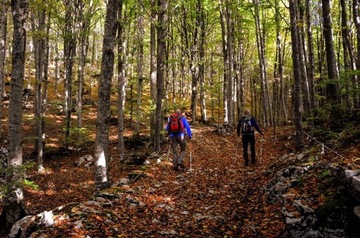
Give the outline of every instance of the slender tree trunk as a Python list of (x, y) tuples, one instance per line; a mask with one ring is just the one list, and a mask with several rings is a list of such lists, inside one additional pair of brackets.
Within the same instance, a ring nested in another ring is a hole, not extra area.
[(305, 38), (304, 25), (304, 12), (303, 8), (299, 8), (299, 25), (303, 26), (299, 28), (299, 36), (298, 34), (299, 40), (299, 49), (300, 54), (299, 57), (301, 69), (302, 87), (302, 96), (301, 100), (304, 112), (307, 114), (311, 113), (312, 109), (311, 107), (310, 96), (309, 85), (307, 67), (306, 67), (308, 64), (306, 56)]
[(200, 34), (199, 55), (199, 59), (200, 57), (199, 64), (199, 71), (200, 91), (200, 105), (201, 121), (203, 122), (207, 122), (206, 106), (205, 93), (205, 37), (206, 33), (205, 24), (205, 17), (204, 10), (203, 6), (200, 6), (200, 19), (202, 19), (200, 23)]
[(314, 81), (315, 73), (315, 65), (314, 54), (313, 39), (312, 32), (311, 15), (310, 0), (306, 0), (305, 4), (306, 10), (306, 23), (307, 35), (306, 33), (307, 39), (308, 59), (308, 71), (307, 69), (308, 75), (309, 86), (310, 98), (310, 102), (311, 108), (315, 108), (317, 105), (317, 103), (315, 95), (315, 85)]
[(72, 104), (72, 83), (74, 59), (76, 52), (76, 40), (75, 36), (74, 27), (76, 16), (75, 18), (74, 13), (72, 10), (72, 5), (74, 4), (72, 0), (64, 0), (64, 4), (66, 9), (65, 18), (66, 22), (65, 23), (64, 47), (65, 67), (65, 74), (64, 87), (65, 93), (64, 97), (65, 101), (65, 115), (66, 119), (65, 134), (65, 146), (67, 149), (69, 144), (70, 128), (71, 124)]
[(3, 211), (6, 217), (5, 229), (8, 228), (23, 216), (23, 209), (22, 204), (24, 197), (22, 188), (18, 185), (22, 182), (21, 173), (16, 169), (23, 165), (22, 137), (22, 98), (25, 64), (26, 40), (26, 34), (25, 25), (27, 18), (29, 0), (20, 0), (18, 1), (11, 1), (11, 6), (13, 17), (13, 25), (12, 60), (12, 65), (10, 89), (9, 114), (9, 121), (8, 136), (9, 146), (8, 167), (14, 169), (12, 173), (7, 175), (7, 183), (12, 185), (9, 193), (5, 200), (5, 206)]
[(55, 70), (54, 75), (55, 80), (54, 87), (55, 94), (57, 97), (58, 93), (58, 85), (60, 70), (60, 62), (59, 64), (60, 60), (59, 57), (60, 57), (58, 45), (58, 43), (56, 40), (55, 45), (55, 67), (54, 72)]
[(136, 69), (138, 78), (137, 87), (137, 102), (136, 115), (137, 117), (135, 127), (135, 134), (139, 135), (140, 131), (139, 126), (139, 121), (141, 117), (141, 102), (142, 92), (143, 76), (144, 46), (143, 40), (144, 34), (144, 25), (143, 11), (142, 7), (141, 0), (139, 0), (139, 2), (138, 6), (140, 7), (139, 12), (138, 18), (137, 33), (137, 64)]
[(2, 138), (3, 128), (3, 124), (2, 126), (1, 120), (4, 115), (3, 114), (3, 101), (5, 78), (5, 68), (6, 48), (7, 24), (7, 7), (6, 2), (7, 1), (3, 0), (0, 3), (0, 139)]
[(229, 89), (228, 90), (229, 85), (229, 81), (228, 77), (229, 77), (228, 73), (229, 69), (229, 63), (228, 58), (230, 57), (228, 53), (229, 53), (228, 48), (227, 50), (228, 45), (227, 42), (226, 15), (226, 7), (224, 7), (223, 0), (221, 0), (220, 3), (220, 18), (222, 41), (223, 62), (224, 70), (223, 77), (223, 91), (224, 113), (224, 123), (227, 124), (229, 123), (229, 117), (228, 112), (229, 114), (228, 107), (228, 103), (229, 101), (227, 97), (228, 97), (228, 93)]
[(276, 49), (275, 58), (274, 75), (273, 98), (274, 122), (273, 126), (274, 130), (274, 136), (276, 131), (276, 127), (278, 123), (278, 119), (282, 118), (281, 117), (281, 93), (280, 95), (281, 82), (283, 79), (283, 68), (282, 59), (281, 30), (280, 21), (281, 17), (279, 11), (279, 0), (275, 0), (275, 13), (276, 35)]
[[(344, 68), (345, 72), (347, 72), (354, 69), (352, 68), (353, 64), (352, 47), (349, 38), (350, 37), (348, 23), (347, 11), (346, 4), (345, 0), (340, 0), (341, 8), (341, 22), (342, 44), (343, 52)], [(344, 96), (344, 100), (345, 102), (346, 108), (351, 108), (352, 106), (350, 87), (350, 76), (346, 76), (345, 79), (344, 85), (346, 92)]]
[(233, 10), (228, 2), (226, 2), (225, 14), (226, 22), (226, 36), (227, 42), (226, 40), (227, 59), (228, 61), (226, 66), (227, 66), (226, 70), (227, 76), (227, 92), (226, 90), (227, 97), (226, 95), (227, 101), (227, 114), (228, 124), (231, 128), (235, 128), (234, 111), (234, 73), (233, 69), (234, 61), (234, 45), (233, 24), (232, 20), (233, 14)]
[(123, 10), (123, 4), (121, 0), (118, 12), (118, 18), (120, 23), (118, 29), (118, 36), (117, 34), (118, 43), (118, 90), (117, 88), (118, 94), (118, 148), (120, 155), (120, 161), (123, 161), (125, 158), (125, 152), (124, 131), (124, 109), (126, 92), (125, 88), (126, 84), (126, 56), (127, 46), (126, 41), (124, 37), (124, 32), (123, 23), (125, 19), (123, 19), (122, 8)]
[(259, 2), (256, 0), (254, 0), (255, 8), (254, 17), (255, 15), (256, 36), (257, 40), (258, 54), (259, 61), (260, 77), (260, 84), (261, 103), (263, 111), (263, 117), (265, 125), (265, 126), (273, 124), (272, 123), (272, 115), (271, 117), (272, 112), (269, 98), (268, 85), (266, 71), (267, 64), (266, 60), (265, 47), (265, 33), (262, 28), (261, 23), (260, 15)]
[(166, 56), (166, 50), (167, 28), (167, 16), (168, 0), (159, 0), (158, 5), (159, 13), (158, 11), (157, 40), (157, 79), (156, 86), (157, 84), (156, 105), (156, 114), (155, 112), (156, 117), (155, 138), (155, 143), (154, 145), (155, 151), (160, 151), (162, 123), (162, 102), (164, 87), (165, 60)]
[(334, 45), (332, 29), (331, 11), (330, 0), (322, 0), (323, 20), (324, 23), (323, 28), (325, 42), (326, 52), (326, 57), (328, 76), (329, 81), (326, 85), (326, 97), (328, 103), (340, 103), (339, 90), (339, 77), (335, 52)]
[[(77, 117), (77, 125), (78, 129), (83, 128), (83, 100), (84, 84), (85, 76), (86, 58), (88, 53), (89, 35), (89, 31), (91, 20), (89, 16), (92, 10), (91, 6), (86, 10), (85, 5), (82, 0), (79, 0), (79, 20), (80, 24), (79, 45), (79, 51), (78, 49), (79, 54), (78, 73), (77, 78), (78, 76), (77, 89), (76, 107)], [(83, 142), (83, 138), (80, 130), (78, 133), (78, 145), (81, 145)]]
[(117, 15), (119, 7), (119, 0), (109, 0), (107, 4), (105, 24), (105, 30), (103, 42), (103, 46), (101, 68), (101, 75), (99, 83), (98, 104), (98, 109), (96, 125), (95, 154), (95, 184), (97, 189), (102, 189), (110, 186), (107, 173), (109, 133), (108, 120), (110, 117), (110, 106), (111, 84), (114, 68), (114, 59), (115, 57), (114, 50), (117, 28)]
[(300, 72), (301, 72), (299, 60), (299, 54), (300, 54), (298, 46), (299, 44), (299, 39), (298, 35), (299, 33), (298, 26), (298, 22), (297, 9), (298, 7), (296, 3), (297, 0), (289, 0), (290, 22), (291, 31), (292, 51), (293, 69), (294, 77), (294, 96), (293, 103), (294, 113), (295, 135), (295, 146), (297, 151), (302, 151), (304, 144), (302, 130), (302, 125), (301, 100), (301, 76)]
[(43, 170), (43, 157), (42, 159), (43, 151), (43, 130), (42, 126), (43, 116), (42, 106), (43, 102), (43, 91), (42, 85), (44, 80), (45, 46), (45, 42), (46, 40), (44, 36), (46, 32), (46, 15), (45, 10), (42, 6), (36, 10), (38, 11), (32, 13), (32, 27), (33, 33), (34, 51), (35, 67), (36, 71), (35, 76), (36, 81), (35, 92), (36, 96), (35, 101), (35, 117), (36, 119), (35, 134), (37, 138), (35, 141), (34, 150), (37, 154), (38, 170), (41, 171)]
[(154, 107), (156, 100), (156, 81), (157, 75), (156, 77), (157, 72), (156, 67), (156, 34), (155, 21), (157, 13), (156, 10), (156, 0), (151, 0), (151, 13), (150, 34), (150, 98), (152, 103), (151, 107), (150, 124), (150, 140), (154, 145), (155, 143), (155, 132), (156, 124), (155, 105)]
[[(355, 25), (356, 31), (356, 42), (357, 52), (356, 56), (355, 67), (356, 69), (360, 69), (360, 4), (359, 0), (353, 0), (353, 17)], [(354, 77), (353, 86), (354, 93), (353, 98), (353, 103), (355, 108), (360, 108), (360, 99), (359, 86), (359, 77)]]

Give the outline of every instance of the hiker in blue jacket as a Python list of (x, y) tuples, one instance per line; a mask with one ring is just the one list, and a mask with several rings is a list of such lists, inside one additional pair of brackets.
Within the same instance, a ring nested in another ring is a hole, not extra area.
[(238, 123), (237, 128), (237, 136), (240, 136), (240, 132), (242, 136), (243, 153), (244, 161), (244, 165), (247, 166), (249, 161), (248, 156), (248, 146), (250, 142), (251, 158), (251, 163), (255, 164), (256, 163), (255, 142), (255, 133), (254, 128), (262, 135), (264, 135), (259, 126), (257, 123), (255, 118), (251, 116), (250, 109), (249, 111), (248, 109), (244, 111), (244, 116), (241, 117)]
[[(182, 114), (180, 109), (177, 109), (174, 114), (170, 116), (169, 121), (166, 127), (167, 132), (168, 130), (169, 137), (171, 140), (171, 145), (173, 152), (173, 169), (178, 171), (179, 167), (183, 169), (185, 168), (183, 161), (186, 151), (186, 142), (185, 138), (186, 136), (190, 139), (192, 138), (192, 134), (190, 126), (187, 120)], [(180, 153), (178, 153), (178, 148), (177, 150), (178, 144), (180, 147)]]

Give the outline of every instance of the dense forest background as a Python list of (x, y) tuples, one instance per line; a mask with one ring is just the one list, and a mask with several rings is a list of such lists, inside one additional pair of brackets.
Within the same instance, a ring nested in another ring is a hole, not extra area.
[[(177, 108), (183, 109), (193, 123), (198, 122), (226, 125), (232, 131), (244, 109), (249, 107), (263, 127), (275, 128), (280, 125), (291, 124), (295, 126), (295, 143), (297, 152), (303, 148), (303, 126), (316, 125), (323, 134), (332, 137), (337, 128), (347, 126), (345, 115), (359, 109), (360, 26), (359, 0), (321, 1), (288, 1), (186, 0), (179, 1), (157, 0), (110, 0), (106, 1), (92, 0), (1, 0), (0, 5), (0, 108), (0, 136), (2, 144), (10, 150), (6, 165), (13, 170), (6, 176), (8, 186), (4, 197), (7, 209), (15, 218), (20, 216), (21, 187), (18, 182), (22, 176), (18, 166), (23, 167), (22, 143), (31, 141), (39, 170), (43, 170), (43, 150), (51, 143), (52, 135), (47, 134), (47, 124), (57, 119), (62, 122), (64, 134), (60, 144), (64, 149), (86, 146), (89, 140), (95, 141), (94, 151), (96, 163), (95, 179), (97, 189), (108, 187), (107, 170), (109, 135), (109, 125), (115, 122), (118, 130), (118, 147), (120, 160), (124, 158), (124, 120), (129, 120), (136, 136), (140, 135), (140, 128), (146, 126), (153, 150), (158, 152), (165, 136), (163, 132), (163, 118)], [(26, 120), (34, 131), (31, 137), (23, 138), (23, 110), (32, 110), (34, 115)], [(85, 110), (93, 105), (97, 106), (96, 125), (89, 125), (83, 122)], [(49, 116), (48, 111), (55, 108), (58, 112), (58, 117)], [(33, 97), (35, 103), (29, 104), (29, 97)]]

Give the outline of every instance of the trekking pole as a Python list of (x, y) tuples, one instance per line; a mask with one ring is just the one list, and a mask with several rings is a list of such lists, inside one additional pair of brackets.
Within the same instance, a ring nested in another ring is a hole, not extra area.
[(235, 148), (234, 163), (235, 163), (237, 159), (238, 149), (238, 144), (237, 135), (235, 132)]
[(192, 143), (190, 139), (189, 147), (190, 157), (189, 155), (190, 159), (190, 165), (189, 172), (193, 171), (192, 164)]
[(261, 139), (261, 143), (260, 154), (260, 163), (261, 165), (263, 155), (263, 151), (264, 139), (265, 141), (264, 135)]

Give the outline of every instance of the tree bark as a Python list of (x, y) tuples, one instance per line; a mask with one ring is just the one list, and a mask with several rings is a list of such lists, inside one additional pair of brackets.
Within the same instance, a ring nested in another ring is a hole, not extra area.
[(334, 46), (332, 27), (331, 13), (330, 0), (322, 0), (323, 22), (323, 30), (325, 43), (327, 68), (328, 81), (326, 84), (326, 94), (327, 102), (331, 104), (332, 103), (336, 103), (336, 104), (340, 102), (339, 91), (339, 77), (337, 63)]
[(76, 54), (76, 40), (74, 28), (77, 13), (72, 11), (73, 7), (72, 5), (75, 4), (72, 0), (64, 0), (65, 10), (65, 19), (64, 42), (64, 56), (65, 60), (64, 65), (65, 70), (64, 91), (65, 93), (64, 97), (66, 125), (65, 128), (65, 147), (68, 148), (69, 144), (70, 129), (71, 123), (72, 105), (73, 107), (72, 97), (73, 81), (72, 76), (73, 78), (73, 72), (74, 58)]
[[(157, 72), (156, 67), (156, 34), (155, 21), (157, 13), (156, 10), (156, 0), (151, 0), (151, 13), (150, 34), (150, 97), (152, 104), (152, 108), (156, 108), (154, 107), (156, 100), (156, 81), (157, 75), (156, 77)], [(150, 141), (151, 141), (153, 145), (155, 141), (155, 135), (156, 121), (155, 110), (151, 108), (150, 123)]]
[(157, 40), (157, 80), (156, 85), (157, 89), (156, 100), (156, 109), (155, 116), (156, 120), (155, 135), (155, 143), (154, 145), (155, 151), (160, 151), (161, 137), (161, 132), (163, 128), (162, 125), (162, 102), (164, 87), (165, 60), (166, 56), (166, 50), (167, 28), (167, 16), (168, 0), (159, 0), (158, 5), (159, 13), (158, 11)]
[(266, 72), (267, 64), (265, 50), (265, 33), (261, 24), (259, 4), (258, 0), (254, 0), (255, 9), (254, 14), (255, 19), (256, 35), (256, 39), (258, 51), (259, 64), (260, 76), (260, 82), (261, 88), (260, 86), (261, 103), (263, 116), (262, 116), (265, 126), (271, 125), (273, 120), (272, 114), (271, 105), (269, 98), (268, 84)]
[(294, 90), (293, 97), (294, 95), (293, 102), (294, 113), (295, 135), (295, 145), (296, 151), (300, 152), (304, 146), (302, 130), (302, 125), (301, 100), (301, 76), (300, 71), (301, 73), (299, 58), (299, 53), (300, 55), (298, 44), (299, 46), (299, 39), (298, 35), (299, 33), (298, 26), (297, 5), (296, 0), (289, 0), (290, 22), (291, 31), (292, 51), (293, 69), (294, 79)]
[(3, 101), (5, 78), (5, 66), (6, 50), (6, 46), (7, 40), (6, 42), (7, 30), (7, 8), (6, 1), (4, 0), (0, 2), (0, 140), (2, 137), (3, 129), (2, 120), (1, 120), (4, 115), (3, 114)]
[(138, 81), (137, 82), (137, 100), (136, 117), (135, 130), (135, 134), (138, 135), (140, 134), (139, 123), (140, 125), (141, 111), (141, 102), (143, 82), (143, 76), (144, 46), (143, 37), (144, 39), (144, 21), (142, 5), (140, 0), (138, 5), (140, 9), (139, 10), (138, 16), (137, 35), (137, 64), (136, 68)]
[(310, 98), (310, 102), (311, 108), (315, 108), (318, 104), (315, 95), (315, 85), (314, 81), (315, 75), (315, 62), (314, 58), (315, 58), (314, 54), (313, 37), (311, 19), (311, 15), (310, 0), (306, 0), (305, 4), (306, 12), (306, 21), (305, 19), (307, 32), (306, 33), (307, 44), (308, 54), (308, 71), (307, 69), (308, 76), (309, 88)]
[(5, 227), (8, 228), (23, 215), (22, 203), (24, 198), (22, 189), (19, 185), (22, 180), (21, 174), (15, 169), (23, 165), (22, 136), (22, 98), (24, 77), (26, 44), (26, 35), (25, 24), (27, 19), (29, 0), (25, 0), (11, 1), (11, 2), (11, 7), (13, 15), (13, 25), (12, 60), (12, 66), (10, 88), (9, 117), (8, 139), (9, 143), (9, 148), (8, 167), (14, 169), (12, 173), (6, 177), (8, 184), (12, 184), (9, 195), (5, 198), (5, 207), (3, 212), (6, 214), (6, 222)]
[[(357, 55), (356, 53), (355, 67), (356, 69), (360, 69), (360, 4), (359, 0), (353, 0), (353, 18), (356, 30), (356, 49)], [(353, 88), (354, 92), (353, 99), (353, 103), (355, 108), (360, 108), (360, 100), (359, 85), (359, 77), (355, 77), (353, 83)]]
[(124, 108), (126, 92), (125, 88), (126, 84), (126, 66), (125, 61), (126, 63), (127, 42), (124, 37), (124, 32), (123, 23), (125, 20), (122, 13), (123, 4), (121, 0), (118, 11), (118, 16), (119, 22), (117, 40), (118, 38), (118, 89), (117, 87), (118, 95), (118, 148), (120, 156), (120, 161), (123, 161), (125, 158), (125, 152), (124, 131)]
[(37, 10), (32, 12), (32, 24), (33, 38), (34, 48), (35, 70), (36, 68), (35, 77), (36, 82), (35, 85), (35, 116), (36, 120), (35, 132), (36, 138), (34, 147), (34, 151), (37, 155), (37, 160), (38, 172), (43, 170), (43, 120), (43, 90), (42, 85), (44, 81), (45, 52), (45, 44), (46, 40), (45, 36), (46, 28), (46, 13), (42, 3), (41, 6)]
[(101, 68), (101, 75), (99, 83), (98, 104), (98, 109), (96, 125), (95, 154), (95, 184), (97, 189), (102, 189), (110, 186), (107, 173), (108, 153), (109, 132), (108, 125), (108, 120), (110, 117), (110, 106), (111, 84), (113, 74), (115, 53), (114, 55), (114, 50), (117, 28), (117, 16), (119, 5), (119, 0), (109, 0), (107, 4), (105, 24), (105, 30), (103, 42), (103, 46)]

